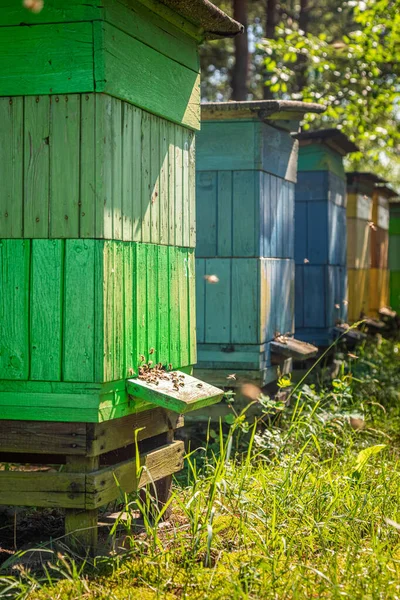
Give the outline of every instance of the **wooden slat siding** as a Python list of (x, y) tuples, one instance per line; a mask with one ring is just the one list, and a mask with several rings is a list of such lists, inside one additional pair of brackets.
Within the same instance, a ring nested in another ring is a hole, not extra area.
[[(232, 256), (232, 252), (233, 210), (232, 201), (233, 203), (233, 179), (231, 171), (219, 171), (217, 179), (217, 226), (216, 255), (220, 257), (225, 257)], [(207, 237), (206, 229), (202, 236)]]
[(348, 268), (367, 268), (370, 266), (371, 258), (370, 246), (371, 230), (367, 221), (354, 218), (347, 218), (347, 237), (348, 241), (347, 246), (347, 264)]
[[(94, 281), (93, 290), (94, 332), (94, 382), (104, 382), (105, 343), (104, 322), (106, 310), (104, 298), (104, 242), (100, 241), (93, 241), (94, 245), (93, 273)], [(98, 282), (101, 282), (100, 286)]]
[(30, 379), (42, 381), (46, 380), (61, 381), (63, 325), (63, 309), (62, 304), (64, 280), (64, 240), (57, 240), (33, 239), (31, 249), (30, 317)]
[(134, 134), (133, 113), (134, 107), (127, 103), (123, 103), (122, 108), (122, 134), (121, 147), (122, 173), (121, 177), (122, 183), (122, 197), (121, 195), (122, 205), (121, 211), (122, 219), (122, 240), (133, 240), (133, 216), (134, 208), (133, 185), (133, 172)]
[(278, 261), (278, 269), (282, 274), (278, 275), (281, 285), (281, 293), (279, 294), (281, 299), (281, 308), (278, 312), (279, 316), (279, 329), (283, 334), (294, 333), (294, 319), (295, 297), (295, 276), (294, 261), (290, 259), (283, 259)]
[(400, 311), (400, 270), (395, 271), (390, 271), (390, 304), (392, 308), (398, 312)]
[(255, 167), (255, 146), (254, 123), (233, 121), (226, 121), (218, 122), (204, 121), (201, 126), (201, 130), (197, 135), (197, 171), (232, 170), (253, 170)]
[(122, 212), (122, 172), (123, 167), (122, 154), (122, 110), (123, 104), (117, 98), (112, 98), (111, 108), (112, 112), (111, 119), (111, 133), (112, 179), (111, 197), (112, 199), (112, 230), (111, 239), (122, 240), (122, 229), (123, 225)]
[[(95, 47), (94, 53), (96, 90), (115, 96), (150, 111), (150, 112), (195, 129), (199, 128), (200, 103), (199, 74), (179, 64), (107, 23), (94, 23)], [(155, 72), (159, 73), (156, 80), (152, 76)], [(149, 80), (153, 82), (152, 86), (147, 85)]]
[(256, 129), (256, 145), (255, 168), (268, 172), (278, 177), (292, 182), (296, 182), (298, 154), (298, 141), (293, 138), (289, 132), (272, 126), (268, 124), (257, 121), (254, 125)]
[(183, 165), (182, 169), (183, 181), (183, 195), (182, 218), (182, 246), (189, 247), (190, 241), (190, 193), (189, 174), (190, 165), (189, 160), (190, 160), (189, 153), (191, 137), (191, 133), (187, 130), (182, 130), (183, 135), (182, 140), (182, 159)]
[(368, 313), (369, 303), (369, 277), (370, 269), (358, 269), (348, 268), (348, 303), (349, 323), (359, 320), (361, 312)]
[(342, 302), (341, 303), (339, 272), (339, 266), (327, 265), (326, 270), (325, 282), (326, 288), (325, 300), (326, 304), (325, 311), (326, 309), (326, 328), (334, 327), (335, 323), (340, 317), (341, 306)]
[(113, 379), (118, 380), (123, 379), (127, 374), (128, 368), (127, 361), (125, 357), (125, 337), (128, 326), (125, 322), (124, 317), (125, 293), (124, 266), (125, 258), (127, 251), (127, 245), (120, 241), (113, 244), (114, 248), (114, 341), (114, 374)]
[(233, 257), (246, 257), (255, 256), (258, 249), (259, 239), (259, 219), (258, 198), (256, 192), (256, 175), (254, 171), (233, 171), (233, 199), (232, 203), (233, 237)]
[(160, 206), (160, 184), (159, 180), (161, 167), (160, 162), (160, 119), (152, 114), (150, 117), (150, 179), (150, 239), (153, 244), (159, 242)]
[(94, 380), (95, 353), (95, 333), (94, 329), (95, 313), (95, 306), (94, 297), (96, 285), (94, 274), (95, 246), (96, 242), (92, 240), (66, 240), (65, 245), (65, 264), (63, 305), (63, 354), (62, 375), (63, 381), (80, 382), (90, 382)]
[(45, 5), (40, 13), (34, 13), (28, 10), (21, 4), (8, 4), (4, 3), (0, 8), (0, 27), (11, 26), (20, 26), (21, 23), (35, 25), (46, 23), (91, 21), (100, 17), (100, 11), (98, 6), (81, 3), (81, 0), (74, 0), (67, 5), (60, 0), (55, 0)]
[[(116, 348), (115, 345), (116, 338), (115, 325), (115, 287), (116, 283), (115, 266), (115, 244), (107, 240), (104, 242), (103, 251), (103, 284), (104, 294), (103, 299), (104, 305), (103, 320), (104, 342), (104, 348), (103, 381), (112, 381), (118, 377), (114, 377), (115, 357)], [(99, 287), (99, 282), (97, 282), (95, 287)]]
[(96, 195), (97, 189), (97, 176), (100, 175), (97, 171), (96, 156), (97, 135), (96, 122), (96, 94), (82, 94), (80, 97), (80, 112), (81, 116), (80, 129), (80, 178), (79, 201), (79, 237), (84, 238), (92, 238), (96, 237), (96, 209), (98, 204), (100, 204)]
[(271, 175), (263, 172), (260, 172), (259, 176), (260, 186), (260, 256), (267, 257), (271, 255), (271, 237), (272, 225), (271, 214), (270, 195)]
[[(159, 244), (168, 245), (169, 233), (169, 204), (171, 200), (169, 196), (169, 133), (170, 129), (167, 122), (164, 120), (160, 120), (160, 134), (159, 157), (160, 166), (159, 185), (159, 204), (160, 208), (159, 217)], [(194, 178), (192, 183), (194, 186)]]
[(112, 157), (113, 152), (112, 143), (112, 113), (113, 99), (105, 95), (96, 95), (96, 190), (97, 194), (96, 213), (96, 237), (101, 238), (111, 239), (113, 232), (112, 199), (112, 166), (113, 162)]
[(135, 284), (136, 272), (136, 244), (124, 244), (124, 253), (122, 265), (123, 270), (124, 290), (123, 308), (124, 330), (125, 358), (125, 370), (130, 375), (137, 373), (138, 357), (136, 327), (137, 320), (136, 305), (136, 288)]
[(295, 272), (295, 324), (296, 332), (301, 329), (304, 325), (304, 303), (305, 297), (303, 276), (304, 270), (304, 265), (296, 265)]
[(289, 258), (294, 259), (295, 230), (295, 187), (293, 183), (287, 183), (288, 193), (288, 211), (287, 220), (288, 218), (287, 229), (285, 226), (286, 235), (286, 239), (285, 246), (287, 254), (286, 257)]
[(168, 248), (165, 246), (157, 246), (156, 251), (158, 256), (157, 261), (157, 288), (155, 294), (155, 299), (154, 303), (157, 308), (157, 358), (153, 359), (165, 365), (169, 364), (169, 296), (168, 289), (169, 285), (168, 274)]
[(203, 278), (201, 282), (199, 275), (199, 283), (204, 291), (204, 299), (198, 301), (204, 305), (205, 321), (204, 341), (207, 343), (227, 343), (231, 342), (231, 310), (232, 302), (231, 273), (232, 259), (222, 258), (216, 258), (210, 259), (204, 261), (205, 275), (216, 275), (219, 280), (217, 283), (209, 283)]
[(307, 236), (308, 242), (308, 253), (307, 257), (311, 264), (326, 264), (328, 257), (328, 209), (326, 201), (324, 202), (314, 202), (308, 208)]
[(0, 99), (0, 132), (2, 139), (0, 146), (0, 173), (2, 190), (1, 190), (0, 223), (0, 237), (11, 238), (21, 238), (23, 227), (21, 209), (23, 190), (22, 183), (23, 179), (22, 175), (23, 137), (22, 119), (23, 109), (23, 99), (6, 97)]
[(180, 329), (179, 333), (180, 337), (180, 347), (179, 364), (185, 365), (189, 364), (190, 343), (189, 340), (190, 334), (189, 311), (189, 295), (188, 297), (189, 287), (188, 260), (188, 251), (184, 248), (176, 248), (175, 256), (178, 263), (179, 296)]
[(391, 270), (400, 271), (400, 235), (391, 235), (389, 241), (389, 267)]
[(85, 474), (54, 472), (30, 472), (0, 471), (0, 500), (1, 504), (26, 506), (72, 508), (85, 508)]
[(218, 191), (218, 184), (219, 174), (215, 171), (211, 171), (201, 172), (197, 171), (196, 176), (196, 226), (198, 233), (196, 247), (196, 255), (199, 257), (211, 257), (216, 256), (217, 250), (217, 213)]
[(1, 239), (0, 244), (0, 372), (0, 379), (27, 379), (29, 375), (29, 288), (30, 240), (23, 240)]
[(283, 258), (284, 246), (283, 241), (284, 235), (284, 231), (283, 226), (285, 207), (284, 208), (285, 200), (285, 182), (281, 179), (277, 177), (277, 187), (276, 210), (275, 216), (276, 222), (276, 252), (275, 257), (279, 258)]
[(270, 330), (272, 329), (271, 314), (271, 306), (272, 300), (271, 293), (272, 293), (271, 286), (271, 273), (270, 260), (261, 260), (260, 263), (260, 342), (263, 343), (271, 339)]
[(196, 139), (195, 134), (192, 133), (190, 138), (189, 157), (189, 219), (190, 217), (189, 226), (190, 227), (189, 234), (189, 246), (194, 249), (196, 245)]
[(141, 172), (141, 216), (142, 238), (143, 242), (151, 242), (151, 155), (151, 115), (143, 111), (141, 127), (142, 151)]
[(344, 206), (339, 208), (339, 224), (340, 236), (338, 236), (337, 245), (338, 243), (338, 264), (344, 267), (346, 266), (347, 258), (347, 228), (346, 207)]
[(176, 169), (175, 158), (176, 128), (172, 123), (168, 123), (167, 126), (169, 139), (168, 158), (168, 177), (169, 203), (168, 226), (168, 245), (175, 245), (175, 201), (176, 189), (175, 185), (176, 177), (175, 167)]
[(51, 217), (50, 224), (50, 237), (58, 237), (75, 238), (79, 237), (79, 187), (80, 181), (79, 164), (75, 158), (79, 156), (80, 134), (80, 97), (76, 95), (60, 96), (52, 98), (50, 110), (51, 114), (50, 134), (51, 138), (50, 147), (50, 213)]
[(304, 289), (306, 293), (304, 308), (304, 327), (325, 327), (325, 268), (322, 266), (313, 266), (309, 264), (304, 267)]
[(277, 177), (271, 176), (270, 181), (270, 199), (269, 197), (270, 211), (271, 226), (270, 235), (270, 252), (269, 257), (276, 257), (277, 255), (278, 236), (277, 229), (278, 225), (276, 216), (277, 212), (277, 205), (278, 183)]
[[(142, 156), (142, 123), (143, 111), (136, 107), (132, 107), (133, 116), (132, 114), (133, 123), (131, 143), (133, 151), (132, 154), (132, 207), (132, 241), (142, 241), (142, 225), (141, 221), (142, 209), (142, 185), (141, 178)], [(126, 107), (130, 107), (129, 103), (124, 103)]]
[(93, 50), (92, 23), (68, 23), (55, 26), (51, 24), (32, 27), (6, 27), (1, 29), (0, 46), (0, 96), (44, 94), (61, 94), (79, 92), (89, 92), (94, 90), (93, 71)]
[(345, 180), (345, 175), (342, 157), (338, 152), (325, 146), (318, 145), (318, 146), (311, 144), (312, 145), (302, 147), (299, 154), (298, 171), (326, 171), (334, 173), (339, 177)]
[(143, 349), (143, 354), (150, 353), (150, 348), (154, 350), (154, 354), (149, 354), (149, 358), (154, 364), (158, 362), (158, 338), (157, 319), (158, 305), (161, 300), (158, 296), (158, 259), (157, 246), (149, 244), (147, 254), (147, 266), (146, 270), (147, 284), (147, 348)]
[(196, 290), (196, 331), (198, 344), (205, 342), (205, 318), (206, 310), (205, 312), (206, 296), (206, 282), (204, 278), (206, 274), (206, 259), (200, 258), (196, 258), (195, 262), (196, 274), (195, 272)]
[(147, 362), (149, 358), (148, 352), (149, 348), (147, 334), (148, 329), (147, 318), (147, 300), (148, 296), (147, 287), (147, 267), (148, 263), (147, 254), (149, 245), (145, 244), (136, 244), (136, 257), (135, 280), (136, 291), (135, 292), (137, 316), (136, 328), (137, 342), (137, 360), (140, 364), (140, 355), (142, 354)]
[[(328, 198), (330, 186), (328, 178), (330, 174), (326, 171), (304, 171), (299, 169), (297, 176), (297, 181), (295, 187), (295, 198), (296, 202), (307, 202), (324, 200)], [(302, 149), (300, 149), (300, 158), (302, 153)]]
[(232, 305), (232, 332), (231, 339), (232, 343), (259, 343), (259, 279), (259, 259), (249, 258), (247, 259), (232, 259), (232, 297), (231, 301)]
[(188, 260), (187, 264), (188, 274), (188, 297), (189, 335), (189, 356), (188, 363), (193, 366), (197, 361), (197, 347), (196, 324), (197, 320), (196, 311), (196, 274), (195, 253), (193, 249), (188, 251)]
[(183, 147), (184, 137), (181, 129), (177, 129), (175, 132), (175, 216), (174, 220), (175, 224), (175, 246), (183, 246), (183, 225), (182, 221), (183, 209), (183, 170), (184, 166), (183, 153)]
[(169, 260), (169, 313), (170, 355), (170, 362), (173, 368), (178, 368), (180, 355), (180, 328), (181, 326), (180, 319), (185, 316), (180, 314), (179, 291), (179, 274), (177, 262), (175, 258), (176, 254), (176, 249), (171, 246), (168, 248)]

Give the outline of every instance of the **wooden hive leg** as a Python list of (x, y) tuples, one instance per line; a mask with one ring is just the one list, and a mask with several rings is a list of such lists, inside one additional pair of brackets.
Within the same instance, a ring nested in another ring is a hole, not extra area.
[[(80, 547), (86, 551), (92, 553), (96, 550), (98, 539), (98, 508), (89, 510), (81, 509), (66, 509), (65, 514), (65, 532), (73, 544)], [(99, 457), (73, 456), (66, 456), (66, 468), (68, 472), (74, 472), (85, 473), (93, 471), (99, 468)]]
[[(157, 493), (158, 507), (160, 511), (168, 501), (171, 495), (172, 491), (172, 474), (171, 474), (155, 482), (155, 488)], [(166, 442), (169, 443), (174, 441), (174, 430), (170, 430), (166, 435)], [(169, 517), (171, 513), (171, 507), (170, 505), (166, 511), (165, 510), (164, 517), (165, 519)]]

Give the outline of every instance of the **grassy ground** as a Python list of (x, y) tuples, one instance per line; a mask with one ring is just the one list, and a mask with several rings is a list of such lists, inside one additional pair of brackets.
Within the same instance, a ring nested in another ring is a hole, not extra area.
[[(0, 597), (48, 600), (84, 598), (109, 599), (164, 599), (309, 598), (394, 599), (400, 596), (400, 345), (384, 341), (358, 350), (336, 380), (326, 385), (322, 382), (308, 383), (293, 393), (289, 408), (274, 404), (264, 397), (261, 402), (269, 428), (247, 423), (245, 415), (228, 417), (229, 432), (208, 431), (204, 448), (189, 454), (187, 470), (177, 483), (172, 501), (172, 518), (161, 528), (145, 521), (145, 531), (133, 536), (128, 530), (124, 545), (128, 551), (86, 562), (66, 555), (50, 557), (47, 572), (35, 573), (24, 568), (0, 576)], [(137, 509), (141, 499), (132, 497), (128, 509)]]

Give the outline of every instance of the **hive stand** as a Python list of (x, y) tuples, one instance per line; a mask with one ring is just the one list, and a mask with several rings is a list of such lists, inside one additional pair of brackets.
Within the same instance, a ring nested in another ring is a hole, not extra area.
[(296, 279), (295, 311), (296, 337), (322, 347), (329, 346), (333, 339), (336, 323), (347, 322), (347, 275), (346, 252), (347, 237), (346, 216), (346, 177), (342, 159), (349, 153), (357, 151), (357, 147), (342, 133), (335, 129), (301, 132), (296, 136), (300, 144), (297, 182), (295, 188), (295, 245)]
[(390, 306), (398, 313), (400, 313), (400, 202), (399, 198), (392, 197), (390, 201), (389, 212), (390, 210), (389, 227), (389, 258), (390, 280)]
[[(48, 470), (16, 469), (0, 471), (0, 503), (28, 506), (58, 506), (66, 509), (66, 532), (81, 530), (76, 534), (91, 547), (95, 546), (97, 508), (120, 496), (119, 487), (126, 493), (150, 482), (167, 478), (182, 466), (182, 444), (173, 440), (173, 431), (182, 424), (179, 413), (221, 400), (222, 392), (189, 377), (196, 359), (194, 254), (195, 238), (195, 186), (194, 133), (199, 127), (199, 44), (205, 39), (236, 35), (244, 28), (207, 1), (197, 0), (189, 4), (172, 0), (107, 0), (101, 2), (46, 0), (40, 13), (30, 13), (17, 2), (0, 6), (1, 45), (0, 54), (0, 388), (0, 462), (65, 465)], [(168, 377), (162, 393), (130, 380), (156, 364), (179, 371)], [(135, 428), (142, 427), (139, 458), (135, 456)], [(141, 474), (136, 471), (139, 463), (147, 467)]]
[[(322, 112), (324, 106), (290, 101), (207, 103), (202, 105), (202, 127), (197, 144), (197, 247), (196, 251), (198, 360), (196, 371), (199, 377), (220, 385), (238, 386), (245, 381), (252, 381), (261, 387), (277, 379), (278, 366), (290, 366), (291, 358), (301, 354), (303, 358), (315, 354), (317, 348), (301, 344), (293, 345), (291, 339), (294, 332), (294, 189), (297, 169), (298, 143), (291, 135), (298, 130), (300, 120), (306, 112)], [(227, 374), (236, 373), (236, 379), (227, 382)], [(212, 283), (211, 275), (216, 275), (219, 283)]]

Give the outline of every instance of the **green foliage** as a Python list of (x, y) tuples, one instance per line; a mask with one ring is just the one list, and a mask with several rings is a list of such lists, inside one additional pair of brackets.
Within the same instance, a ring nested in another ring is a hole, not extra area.
[[(317, 33), (301, 31), (295, 21), (290, 27), (287, 22), (282, 22), (276, 31), (276, 40), (265, 40), (259, 46), (268, 75), (266, 83), (275, 95), (325, 103), (328, 110), (321, 116), (309, 115), (306, 126), (316, 128), (337, 126), (359, 146), (360, 152), (351, 156), (351, 164), (355, 169), (370, 168), (389, 176), (395, 183), (400, 184), (400, 134), (399, 111), (400, 88), (398, 83), (400, 74), (400, 0), (366, 0), (362, 2), (347, 2), (342, 6), (337, 7), (337, 11), (353, 9), (352, 25), (338, 34), (329, 30)], [(302, 84), (299, 89), (299, 77)]]

